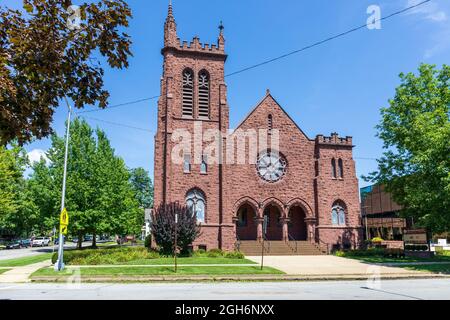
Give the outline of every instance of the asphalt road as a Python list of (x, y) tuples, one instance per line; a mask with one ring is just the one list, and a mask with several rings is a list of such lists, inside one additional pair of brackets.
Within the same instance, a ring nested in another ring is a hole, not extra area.
[[(38, 247), (18, 249), (5, 250), (7, 249), (0, 250), (0, 260), (5, 260), (26, 257), (36, 255), (44, 253), (52, 252), (53, 248), (52, 246), (47, 246), (49, 247)], [(75, 248), (76, 244), (71, 242), (67, 242), (64, 247), (67, 248)], [(88, 246), (92, 243), (90, 242), (85, 242), (84, 241), (83, 246)], [(57, 246), (55, 246), (53, 250), (58, 251)]]
[(369, 289), (366, 281), (300, 282), (254, 283), (208, 283), (186, 284), (82, 284), (78, 286), (74, 284), (28, 284), (10, 285), (6, 284), (0, 285), (0, 299), (25, 300), (142, 300), (282, 300), (324, 299), (329, 300), (386, 300), (414, 300), (429, 299), (450, 300), (450, 279), (430, 279), (426, 280), (391, 280), (381, 281), (380, 286)]

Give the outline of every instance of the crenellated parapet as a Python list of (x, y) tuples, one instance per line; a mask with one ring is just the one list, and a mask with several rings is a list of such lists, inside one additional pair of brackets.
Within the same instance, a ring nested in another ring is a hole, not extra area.
[(327, 145), (342, 146), (353, 147), (352, 137), (348, 136), (344, 137), (339, 137), (338, 133), (332, 133), (331, 136), (317, 135), (315, 140), (317, 145)]
[(169, 50), (181, 51), (185, 53), (206, 54), (211, 55), (217, 55), (226, 56), (225, 51), (225, 46), (224, 27), (221, 21), (219, 28), (220, 32), (217, 40), (217, 44), (201, 43), (199, 37), (194, 37), (191, 42), (186, 41), (182, 41), (177, 35), (177, 25), (173, 13), (173, 9), (171, 3), (169, 6), (168, 15), (165, 22), (164, 43), (163, 53)]
[(201, 43), (199, 38), (195, 36), (191, 42), (185, 41), (181, 42), (179, 38), (178, 40), (180, 43), (179, 49), (183, 50), (184, 51), (201, 52), (214, 53), (223, 54), (225, 53), (224, 46), (220, 46), (219, 44), (215, 44)]

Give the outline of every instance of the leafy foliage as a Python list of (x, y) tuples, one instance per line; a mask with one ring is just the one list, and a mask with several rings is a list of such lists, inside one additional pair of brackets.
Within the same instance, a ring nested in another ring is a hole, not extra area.
[(136, 199), (138, 202), (141, 208), (147, 209), (148, 208), (152, 208), (153, 204), (153, 186), (152, 181), (148, 172), (143, 168), (136, 168), (130, 170), (130, 180), (136, 195)]
[(0, 145), (5, 145), (16, 138), (20, 144), (30, 141), (33, 136), (39, 138), (45, 137), (52, 133), (51, 124), (53, 114), (61, 99), (67, 95), (79, 109), (86, 105), (98, 103), (101, 108), (106, 107), (109, 94), (104, 88), (101, 60), (105, 60), (111, 68), (127, 68), (131, 42), (129, 35), (119, 30), (127, 26), (132, 14), (125, 0), (103, 0), (85, 3), (80, 6), (81, 22), (79, 29), (68, 28), (68, 22), (72, 17), (72, 13), (67, 10), (73, 3), (69, 0), (24, 0), (24, 10), (14, 10), (0, 6)]
[(22, 175), (28, 161), (24, 150), (16, 145), (12, 145), (9, 149), (0, 145), (0, 226), (5, 232), (10, 234), (18, 231), (28, 221), (34, 218), (33, 207), (27, 201), (24, 193), (26, 189), (26, 182)]
[(182, 206), (178, 203), (161, 204), (154, 212), (152, 216), (152, 223), (151, 228), (153, 236), (157, 244), (160, 248), (163, 254), (169, 254), (173, 253), (175, 236), (175, 215), (178, 214), (177, 235), (177, 249), (180, 248), (182, 254), (188, 253), (189, 247), (200, 234), (200, 228), (197, 222), (196, 215), (191, 212), (186, 206)]
[(435, 66), (423, 64), (419, 67), (419, 72), (417, 76), (412, 73), (400, 74), (401, 85), (397, 88), (395, 98), (389, 101), (390, 106), (381, 110), (382, 120), (377, 127), (379, 136), (384, 142), (384, 148), (387, 150), (379, 161), (378, 171), (373, 173), (366, 179), (386, 186), (387, 191), (391, 192), (395, 201), (404, 207), (403, 215), (415, 217), (415, 222), (436, 232), (446, 231), (450, 229), (450, 80), (450, 66), (444, 65), (441, 70), (436, 70)]
[[(121, 247), (117, 248), (90, 249), (78, 250), (69, 250), (65, 251), (64, 256), (65, 263), (69, 265), (92, 265), (115, 264), (123, 264), (131, 261), (145, 259), (156, 259), (160, 258), (159, 252), (151, 251), (142, 247)], [(52, 258), (53, 263), (56, 262), (58, 256), (55, 252)]]
[[(84, 234), (98, 235), (103, 234), (134, 234), (140, 231), (141, 225), (139, 220), (143, 213), (135, 199), (135, 194), (129, 181), (130, 177), (129, 172), (122, 158), (116, 156), (104, 132), (99, 129), (95, 131), (84, 121), (77, 119), (72, 122), (69, 146), (69, 158), (67, 172), (66, 206), (70, 216), (69, 232), (73, 235), (77, 235), (81, 240)], [(34, 172), (30, 179), (30, 189), (34, 203), (39, 207), (41, 217), (48, 229), (58, 225), (62, 184), (65, 144), (65, 138), (52, 135), (52, 146), (48, 153), (48, 157), (51, 163), (48, 168), (43, 161), (34, 165)], [(95, 235), (92, 242), (95, 246)]]

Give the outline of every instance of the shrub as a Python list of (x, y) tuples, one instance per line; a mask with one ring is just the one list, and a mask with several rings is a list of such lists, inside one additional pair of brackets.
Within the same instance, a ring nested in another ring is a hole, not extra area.
[(198, 250), (193, 252), (193, 256), (205, 256), (206, 254), (206, 250), (202, 249), (200, 249)]
[(152, 224), (151, 228), (153, 237), (160, 248), (163, 254), (173, 254), (175, 231), (175, 215), (178, 214), (177, 235), (177, 244), (180, 249), (182, 254), (186, 254), (194, 241), (200, 234), (200, 228), (197, 222), (196, 215), (191, 213), (191, 212), (188, 208), (177, 203), (172, 203), (164, 205), (160, 205), (154, 212), (152, 216)]
[(145, 237), (145, 239), (144, 246), (149, 249), (151, 248), (151, 244), (152, 238), (150, 233), (149, 235)]
[(376, 256), (383, 256), (385, 253), (385, 249), (379, 248), (370, 248), (366, 250), (358, 250), (344, 251), (340, 250), (335, 252), (335, 255), (339, 257), (355, 257)]
[[(150, 251), (146, 248), (142, 247), (121, 247), (117, 248), (95, 249), (71, 250), (64, 251), (64, 262), (69, 265), (89, 265), (112, 264), (117, 264), (124, 263), (135, 260), (146, 259), (156, 259), (160, 257), (159, 253), (154, 251)], [(58, 255), (56, 252), (52, 257), (52, 262), (55, 263)]]
[(224, 256), (224, 252), (222, 250), (218, 249), (211, 249), (213, 250), (209, 250), (206, 255), (208, 256), (206, 257), (210, 257), (214, 258), (218, 257), (222, 257)]
[(238, 251), (232, 251), (234, 252), (229, 252), (225, 253), (224, 257), (226, 258), (233, 259), (243, 259), (245, 258), (244, 254)]

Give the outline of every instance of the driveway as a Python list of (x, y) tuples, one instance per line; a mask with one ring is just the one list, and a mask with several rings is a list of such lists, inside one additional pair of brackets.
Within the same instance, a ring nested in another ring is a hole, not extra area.
[[(43, 253), (47, 253), (58, 250), (58, 246), (49, 246), (47, 247), (38, 247), (19, 249), (4, 250), (0, 250), (0, 260), (6, 260), (38, 255)], [(66, 242), (64, 246), (65, 249), (71, 248), (75, 248), (77, 244), (70, 242)], [(84, 242), (82, 247), (91, 245), (91, 242)]]
[(398, 300), (443, 299), (450, 299), (450, 279), (439, 279), (409, 280), (383, 280), (378, 287), (368, 287), (367, 281), (287, 282), (263, 282), (213, 283), (189, 283), (131, 284), (94, 284), (84, 283), (76, 284), (68, 283), (56, 284), (52, 283), (40, 284), (33, 283), (17, 284), (0, 284), (0, 299), (25, 300), (118, 300), (178, 300), (182, 302), (187, 299), (194, 300), (295, 300), (305, 299), (350, 300)]
[[(264, 257), (264, 265), (278, 269), (289, 275), (322, 276), (323, 275), (329, 276), (371, 275), (411, 275), (415, 274), (419, 275), (424, 273), (417, 271), (413, 271), (403, 268), (388, 266), (382, 266), (366, 263), (356, 260), (328, 255), (329, 256), (268, 256)], [(245, 257), (260, 264), (262, 257)]]

